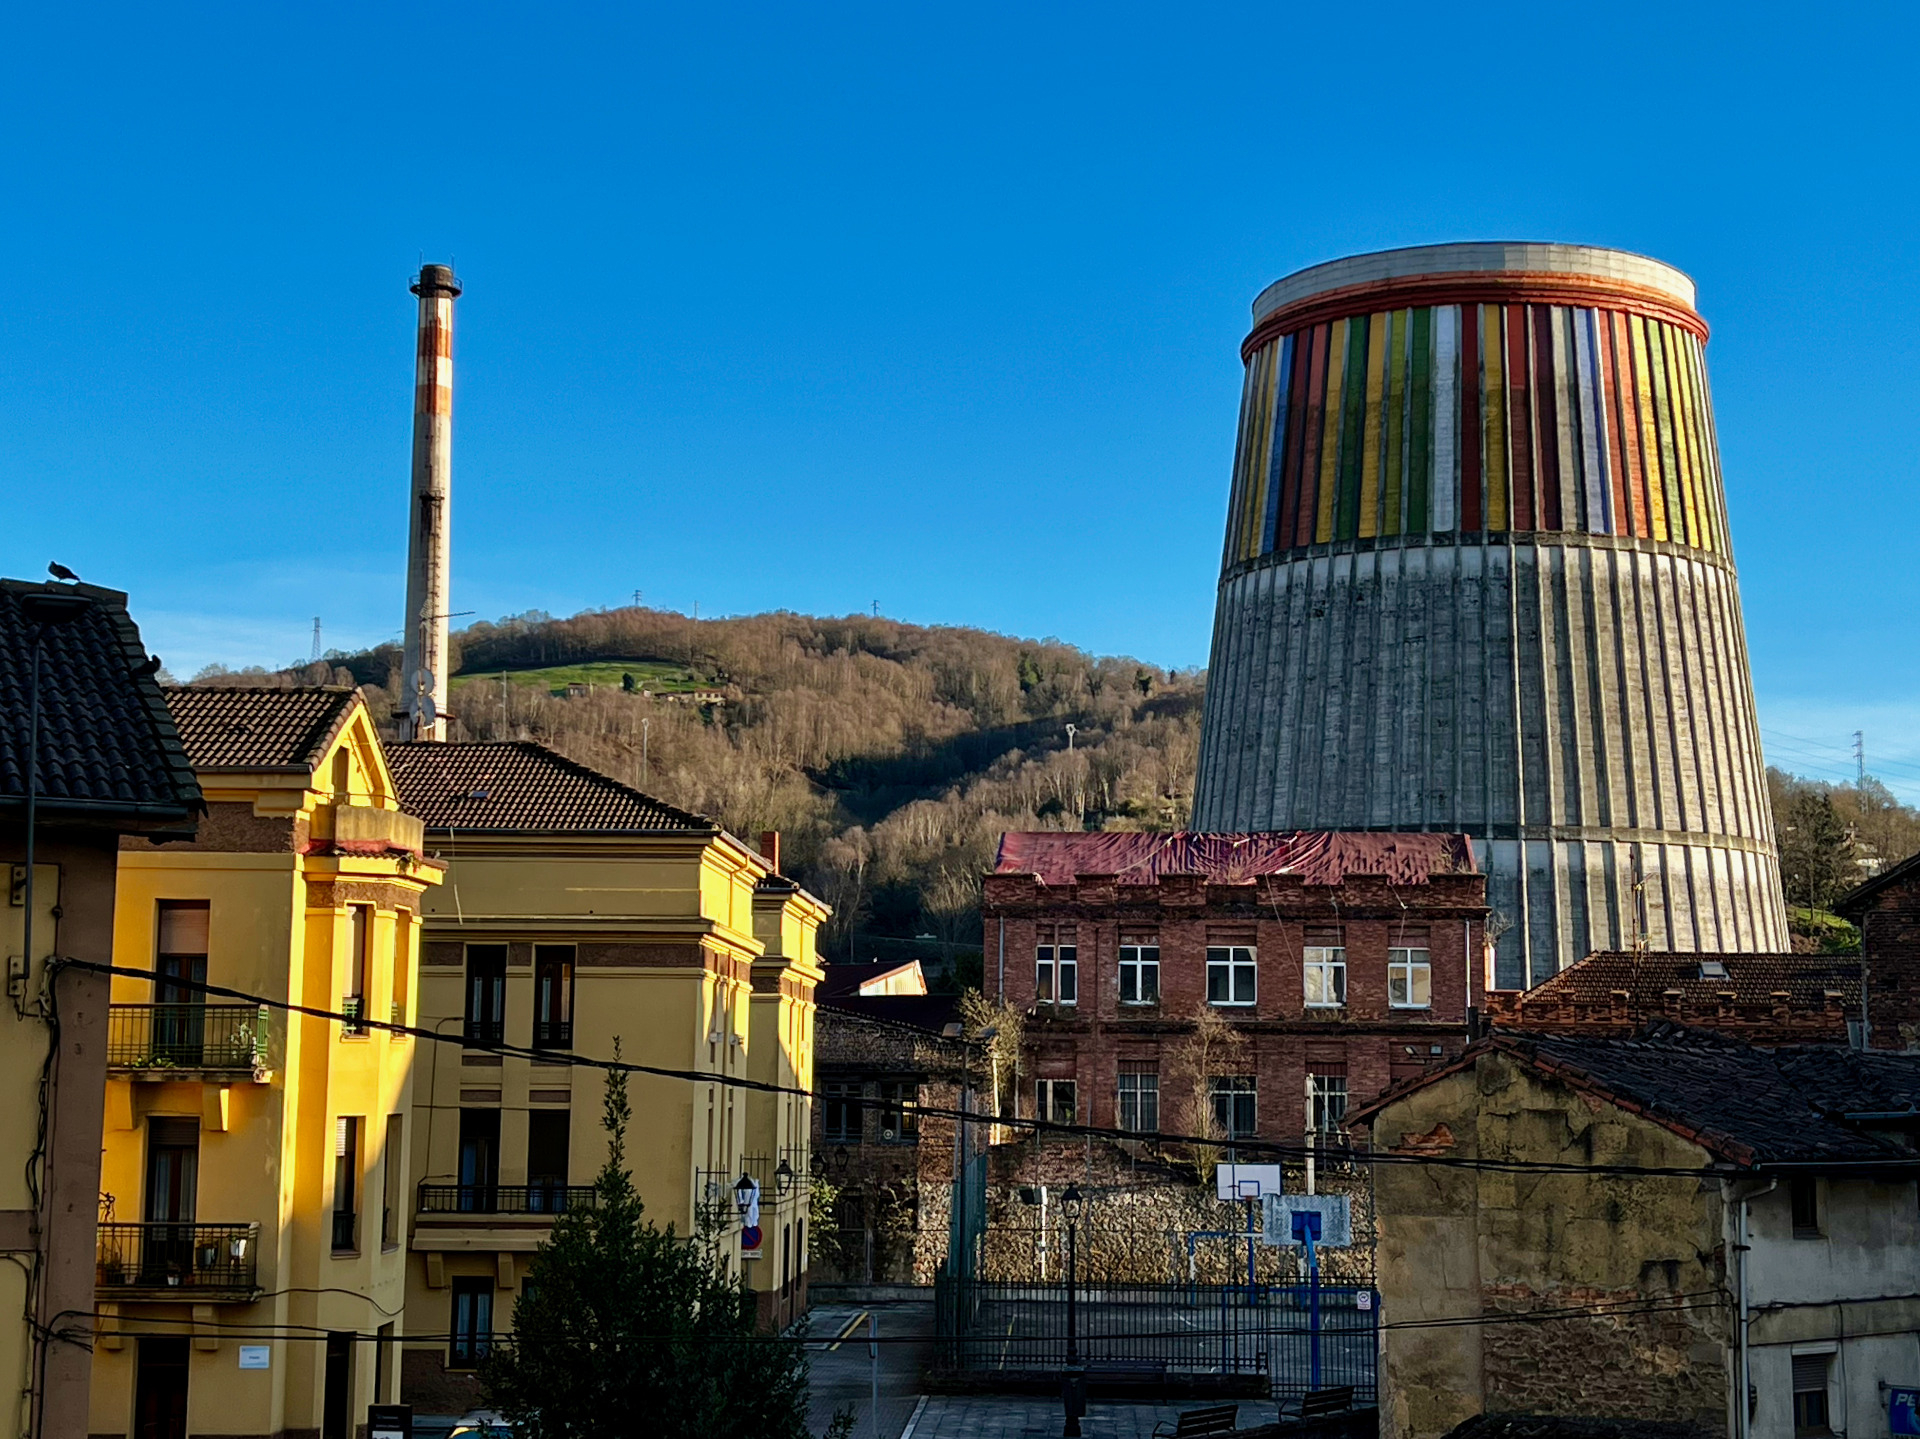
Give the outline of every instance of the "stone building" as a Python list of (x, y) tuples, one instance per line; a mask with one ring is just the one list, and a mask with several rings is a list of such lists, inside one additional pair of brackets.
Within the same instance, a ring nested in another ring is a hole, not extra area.
[(1486, 945), (1485, 883), (1464, 837), (1439, 834), (1162, 834), (1012, 833), (1003, 837), (994, 871), (983, 880), (987, 995), (1027, 1013), (1019, 1090), (1001, 1111), (1134, 1133), (1192, 1133), (1211, 1119), (1220, 1137), (1289, 1141), (1340, 1134), (1347, 1107), (1460, 1054), (1483, 993)]
[(1835, 910), (1860, 928), (1868, 999), (1869, 1042), (1873, 1047), (1912, 1050), (1920, 1046), (1920, 855), (1915, 855), (1869, 879), (1835, 903)]
[(1383, 1434), (1434, 1436), (1477, 1414), (1661, 1420), (1746, 1439), (1884, 1431), (1883, 1383), (1912, 1383), (1913, 1334), (1920, 1322), (1920, 1216), (1915, 1184), (1920, 1058), (1805, 1045), (1769, 1051), (1697, 1030), (1661, 1024), (1630, 1038), (1503, 1034), (1478, 1042), (1458, 1060), (1354, 1113), (1383, 1161), (1376, 1164), (1379, 1287), (1386, 1316), (1382, 1371)]

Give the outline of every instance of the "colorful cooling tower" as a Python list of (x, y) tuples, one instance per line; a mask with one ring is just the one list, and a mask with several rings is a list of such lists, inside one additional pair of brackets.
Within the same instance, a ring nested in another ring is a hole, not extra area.
[(1628, 948), (1639, 934), (1655, 949), (1784, 950), (1788, 943), (1716, 443), (1692, 281), (1669, 265), (1621, 252), (1562, 245), (1464, 244), (1386, 252), (1319, 265), (1275, 283), (1254, 304), (1207, 699), (1194, 827), (1212, 830), (1364, 829), (1467, 832), (1476, 839), (1494, 907), (1507, 926), (1497, 943), (1502, 983), (1535, 983), (1595, 948)]

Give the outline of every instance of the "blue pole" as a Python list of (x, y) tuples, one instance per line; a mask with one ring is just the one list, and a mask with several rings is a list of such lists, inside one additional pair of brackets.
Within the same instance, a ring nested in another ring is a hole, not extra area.
[(1313, 1235), (1310, 1230), (1305, 1237), (1309, 1270), (1310, 1314), (1310, 1389), (1317, 1391), (1322, 1387), (1320, 1294), (1317, 1253)]

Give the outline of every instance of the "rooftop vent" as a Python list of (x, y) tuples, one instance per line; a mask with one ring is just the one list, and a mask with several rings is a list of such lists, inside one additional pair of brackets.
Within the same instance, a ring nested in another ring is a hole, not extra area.
[(1698, 979), (1718, 979), (1723, 980), (1729, 978), (1729, 972), (1724, 961), (1716, 959), (1704, 959), (1699, 962), (1699, 970)]

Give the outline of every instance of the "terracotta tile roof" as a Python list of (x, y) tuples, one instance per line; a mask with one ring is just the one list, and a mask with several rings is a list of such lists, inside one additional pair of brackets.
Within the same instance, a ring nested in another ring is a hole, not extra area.
[(1770, 1050), (1684, 1026), (1655, 1022), (1631, 1038), (1554, 1034), (1498, 1034), (1469, 1048), (1459, 1061), (1394, 1089), (1353, 1113), (1350, 1122), (1364, 1122), (1401, 1097), (1473, 1064), (1490, 1051), (1503, 1052), (1543, 1076), (1604, 1099), (1680, 1133), (1722, 1160), (1745, 1166), (1912, 1163), (1913, 1147), (1847, 1115), (1906, 1112), (1920, 1096), (1920, 1055), (1864, 1054), (1835, 1046), (1789, 1046)]
[(194, 767), (209, 771), (312, 771), (350, 714), (359, 692), (351, 686), (282, 687), (171, 686), (164, 693)]
[[(1794, 1008), (1821, 1008), (1829, 991), (1838, 992), (1844, 1005), (1858, 1009), (1861, 966), (1857, 958), (1830, 954), (1627, 952), (1595, 952), (1516, 998), (1517, 1024), (1524, 1029), (1527, 1012), (1567, 1005), (1607, 1006), (1616, 994), (1625, 992), (1630, 1009), (1658, 1011), (1673, 991), (1679, 991), (1689, 1008), (1711, 1008), (1716, 1000), (1729, 994), (1738, 1005), (1764, 1004), (1783, 991)], [(1710, 972), (1716, 964), (1725, 974)]]
[[(36, 787), (39, 813), (47, 818), (103, 820), (132, 832), (192, 828), (191, 817), (202, 809), (201, 796), (138, 631), (127, 611), (124, 593), (86, 585), (54, 585), (0, 579), (0, 811), (10, 815), (24, 807), (34, 633), (43, 634), (39, 763)], [(21, 604), (39, 594), (82, 598), (91, 602), (67, 623), (38, 626), (29, 620)]]
[(630, 834), (674, 832), (717, 834), (713, 821), (674, 807), (564, 757), (534, 742), (408, 743), (388, 747), (387, 754), (403, 809), (422, 818), (428, 830), (453, 832)]
[(1073, 884), (1078, 875), (1112, 876), (1119, 884), (1155, 884), (1165, 874), (1202, 874), (1215, 883), (1250, 883), (1259, 875), (1297, 873), (1310, 885), (1336, 885), (1349, 875), (1382, 876), (1397, 884), (1425, 884), (1432, 875), (1476, 873), (1470, 841), (1464, 835), (1384, 832), (1156, 833), (1012, 832), (1002, 836), (994, 871), (999, 874), (1031, 874), (1049, 886)]

